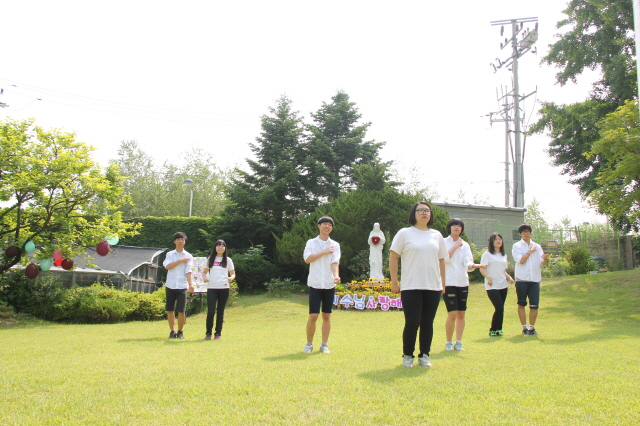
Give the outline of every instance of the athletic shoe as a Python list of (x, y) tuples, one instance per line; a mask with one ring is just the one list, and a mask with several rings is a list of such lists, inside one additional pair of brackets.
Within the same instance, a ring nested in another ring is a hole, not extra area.
[(311, 353), (313, 350), (313, 345), (311, 343), (307, 343), (304, 348), (303, 351), (303, 353)]
[(214, 334), (214, 340), (221, 340), (221, 336), (216, 334), (215, 336)]
[(179, 339), (185, 339), (185, 337), (182, 330), (179, 330), (177, 333), (176, 338)]
[(490, 337), (494, 337), (497, 336), (497, 332), (493, 330), (490, 330), (489, 335)]
[(497, 330), (495, 333), (496, 336), (503, 336), (503, 330)]
[(169, 337), (170, 339), (175, 338), (177, 337), (176, 333), (173, 331), (171, 331)]
[(528, 329), (523, 329), (522, 334), (524, 335), (528, 335), (530, 334)]
[(205, 340), (211, 340), (212, 335), (210, 334), (206, 334), (204, 341)]
[(424, 354), (423, 356), (418, 358), (419, 362), (419, 365), (423, 367), (432, 367), (432, 364), (428, 355)]
[(528, 334), (531, 335), (538, 335), (538, 334), (534, 327), (531, 327), (529, 330)]
[(454, 350), (453, 345), (452, 343), (448, 342), (446, 342), (445, 346), (445, 350), (448, 351), (452, 351)]
[(454, 345), (454, 349), (457, 351), (461, 351), (464, 350), (464, 349), (461, 342), (456, 342)]
[(330, 351), (327, 344), (322, 344), (320, 348), (320, 352), (327, 354), (331, 352)]
[(413, 356), (403, 355), (402, 366), (407, 367), (412, 367), (413, 365), (413, 361), (414, 357)]

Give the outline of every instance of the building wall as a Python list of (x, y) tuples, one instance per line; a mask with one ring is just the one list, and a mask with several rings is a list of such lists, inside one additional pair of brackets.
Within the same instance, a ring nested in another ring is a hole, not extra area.
[(517, 230), (520, 225), (524, 223), (524, 214), (527, 209), (521, 208), (495, 207), (489, 206), (481, 206), (466, 204), (432, 203), (446, 210), (451, 218), (460, 218), (465, 224), (465, 233), (469, 239), (469, 242), (475, 244), (477, 249), (481, 249), (487, 246), (489, 236), (494, 232), (499, 232), (503, 237), (505, 244), (505, 250), (511, 260), (511, 250), (514, 243), (520, 240)]

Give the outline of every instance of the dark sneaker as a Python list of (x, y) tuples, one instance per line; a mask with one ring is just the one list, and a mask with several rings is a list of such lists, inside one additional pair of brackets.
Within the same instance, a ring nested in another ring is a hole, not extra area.
[(531, 335), (538, 335), (538, 334), (534, 327), (530, 328), (528, 334)]
[(489, 335), (491, 337), (495, 337), (497, 335), (496, 331), (492, 330), (490, 330)]
[(182, 330), (179, 330), (177, 333), (176, 338), (180, 339), (184, 339), (185, 338)]
[(173, 331), (171, 331), (169, 337), (170, 339), (175, 338), (177, 337), (176, 333)]
[(530, 334), (528, 329), (523, 329), (522, 334), (524, 335), (528, 335)]
[(212, 335), (210, 334), (206, 334), (204, 341), (205, 340), (211, 340)]
[(214, 334), (214, 340), (221, 340), (221, 335), (216, 334), (215, 336)]

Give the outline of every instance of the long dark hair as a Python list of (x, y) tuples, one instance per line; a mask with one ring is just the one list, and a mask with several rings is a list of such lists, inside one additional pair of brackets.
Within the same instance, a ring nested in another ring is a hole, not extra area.
[(208, 267), (210, 270), (213, 266), (215, 261), (216, 255), (217, 257), (216, 247), (220, 245), (224, 246), (225, 248), (222, 258), (222, 261), (220, 262), (220, 266), (226, 268), (227, 266), (227, 248), (226, 244), (224, 240), (219, 239), (215, 243), (208, 260)]
[(488, 243), (488, 250), (491, 254), (495, 254), (495, 250), (494, 243), (497, 237), (499, 237), (502, 239), (503, 243), (500, 248), (500, 252), (502, 256), (505, 256), (504, 245), (504, 239), (501, 234), (494, 232), (490, 237)]

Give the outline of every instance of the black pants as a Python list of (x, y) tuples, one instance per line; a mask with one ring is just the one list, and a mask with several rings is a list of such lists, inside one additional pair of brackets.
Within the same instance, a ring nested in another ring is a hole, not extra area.
[(495, 309), (492, 319), (491, 327), (490, 331), (502, 330), (503, 325), (504, 311), (504, 307), (508, 291), (508, 287), (503, 289), (495, 290), (486, 290), (487, 294)]
[(224, 318), (224, 310), (230, 294), (230, 289), (226, 288), (227, 289), (207, 289), (207, 301), (208, 309), (206, 321), (206, 334), (212, 334), (213, 323), (213, 319), (216, 313), (217, 308), (217, 313), (215, 333), (217, 335), (221, 335)]
[(422, 290), (406, 290), (401, 292), (401, 297), (405, 319), (405, 324), (403, 334), (403, 351), (404, 355), (413, 356), (418, 329), (420, 330), (419, 337), (419, 347), (420, 351), (419, 356), (424, 354), (429, 355), (433, 336), (433, 324), (440, 301), (442, 293), (441, 291)]

